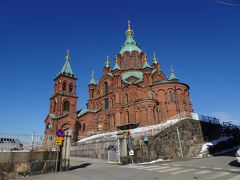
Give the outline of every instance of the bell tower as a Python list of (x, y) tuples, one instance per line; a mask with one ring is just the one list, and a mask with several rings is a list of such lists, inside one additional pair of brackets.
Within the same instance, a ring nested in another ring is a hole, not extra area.
[(54, 89), (52, 97), (50, 99), (50, 105), (49, 114), (52, 114), (56, 116), (56, 117), (63, 116), (67, 114), (72, 114), (76, 113), (77, 109), (77, 98), (78, 98), (76, 94), (76, 82), (77, 78), (75, 74), (73, 72), (70, 63), (70, 59), (69, 50), (67, 50), (67, 53), (65, 59), (65, 63), (60, 72), (59, 72), (54, 80)]

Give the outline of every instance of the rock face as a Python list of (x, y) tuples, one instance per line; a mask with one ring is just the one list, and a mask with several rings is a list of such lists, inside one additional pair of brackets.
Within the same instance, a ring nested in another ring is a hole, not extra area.
[[(187, 119), (188, 120), (183, 120), (176, 124), (160, 132), (154, 136), (150, 136), (148, 143), (144, 142), (143, 138), (134, 139), (134, 151), (136, 152), (136, 156), (133, 157), (136, 162), (149, 161), (161, 158), (164, 159), (178, 159), (183, 157), (185, 158), (194, 157), (198, 155), (201, 149), (201, 145), (198, 144), (203, 143), (203, 139), (201, 127), (200, 122), (195, 120)], [(177, 132), (178, 127), (179, 136)]]
[[(197, 156), (201, 149), (201, 144), (203, 143), (203, 139), (202, 130), (200, 122), (192, 119), (185, 119), (165, 129), (160, 129), (158, 134), (152, 135), (152, 131), (145, 132), (140, 134), (132, 134), (131, 136), (133, 139), (133, 144), (134, 156), (131, 156), (126, 159), (127, 163), (133, 160), (135, 162), (143, 162), (155, 160), (160, 158), (165, 159), (177, 159), (182, 158), (182, 154), (184, 158), (193, 157)], [(117, 144), (117, 137), (105, 137), (80, 143), (76, 146), (72, 147), (71, 155), (76, 156), (96, 158), (103, 159), (107, 159), (108, 146)], [(144, 141), (147, 136), (148, 142)], [(179, 131), (179, 137), (177, 131), (177, 126)], [(182, 153), (181, 152), (181, 148), (182, 146)]]

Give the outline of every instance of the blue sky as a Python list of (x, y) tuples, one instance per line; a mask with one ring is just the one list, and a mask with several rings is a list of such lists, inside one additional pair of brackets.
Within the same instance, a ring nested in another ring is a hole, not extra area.
[(107, 54), (109, 55), (113, 66), (113, 58), (119, 51), (121, 45), (125, 39), (124, 33), (127, 27), (127, 19), (131, 21), (134, 37), (148, 55), (150, 61), (155, 50), (164, 73), (168, 76), (170, 67), (172, 65), (178, 78), (182, 81), (190, 85), (191, 101), (195, 112), (206, 115), (211, 115), (240, 124), (240, 97), (239, 93), (240, 85), (239, 79), (240, 75), (240, 8), (239, 1), (235, 0), (216, 1), (210, 0), (131, 0), (111, 1), (104, 0), (100, 1), (94, 0), (79, 1), (75, 0), (54, 0), (50, 1), (38, 0), (0, 0), (0, 57), (1, 61), (0, 92), (1, 96), (0, 105), (1, 121), (0, 132), (30, 133), (34, 131), (40, 133), (44, 132), (44, 121), (49, 109), (49, 99), (53, 91), (53, 79), (63, 66), (66, 49), (70, 49), (72, 69), (78, 77), (77, 86), (77, 92), (79, 97), (78, 110), (86, 105), (88, 93), (87, 86), (90, 80), (91, 70), (95, 71), (96, 79), (100, 79)]

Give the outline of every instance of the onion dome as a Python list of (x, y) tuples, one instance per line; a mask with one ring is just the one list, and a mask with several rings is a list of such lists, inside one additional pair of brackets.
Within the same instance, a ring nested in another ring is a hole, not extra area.
[(128, 21), (128, 28), (125, 33), (126, 37), (126, 39), (123, 45), (122, 45), (119, 53), (122, 54), (126, 51), (127, 51), (131, 52), (135, 50), (136, 51), (140, 53), (142, 52), (142, 51), (139, 44), (137, 43), (136, 42), (133, 38), (134, 31), (132, 30), (130, 25), (130, 21)]

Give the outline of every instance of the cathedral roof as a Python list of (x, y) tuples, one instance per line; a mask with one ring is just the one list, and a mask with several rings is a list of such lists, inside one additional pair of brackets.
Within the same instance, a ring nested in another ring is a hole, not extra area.
[(145, 61), (143, 65), (142, 69), (147, 68), (151, 68), (151, 67), (148, 62), (147, 59), (146, 55), (144, 61)]
[(122, 78), (123, 82), (127, 83), (128, 84), (135, 84), (139, 83), (143, 81), (143, 73), (139, 71), (127, 71), (122, 74)]
[(89, 83), (90, 84), (96, 84), (96, 82), (94, 78), (94, 71), (92, 71), (91, 79)]
[(84, 109), (81, 109), (78, 115), (78, 117), (79, 117), (89, 112), (93, 112), (94, 113), (98, 111), (99, 110), (91, 110), (86, 108), (82, 108)]
[(171, 73), (169, 79), (169, 80), (173, 80), (174, 79), (178, 80), (175, 74), (174, 75), (174, 71), (172, 67), (171, 68)]
[(126, 39), (124, 43), (125, 44), (122, 44), (121, 48), (119, 53), (122, 54), (126, 51), (133, 52), (131, 51), (136, 51), (140, 53), (142, 52), (142, 51), (139, 44), (137, 43), (136, 42), (133, 38), (133, 35), (134, 33), (130, 26), (130, 21), (128, 21), (128, 28), (125, 33), (126, 35)]
[(67, 115), (69, 114), (67, 113), (63, 113), (63, 115), (58, 116), (58, 115), (50, 113), (49, 114), (50, 118), (55, 119), (59, 119), (66, 116)]
[(115, 59), (115, 64), (113, 70), (121, 70), (121, 67), (119, 66), (117, 56)]
[(63, 75), (76, 78), (75, 74), (73, 73), (69, 60), (70, 62), (69, 50), (67, 50), (67, 54), (65, 58), (65, 60), (66, 60), (64, 65), (61, 70), (57, 75), (57, 76), (62, 75)]

